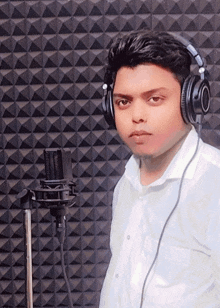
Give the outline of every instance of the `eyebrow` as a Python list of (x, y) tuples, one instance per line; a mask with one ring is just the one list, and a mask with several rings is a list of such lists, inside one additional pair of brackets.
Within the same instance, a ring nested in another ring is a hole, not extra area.
[[(162, 90), (165, 91), (163, 90), (169, 91), (168, 89), (164, 87), (159, 87), (161, 88), (157, 88), (147, 91), (141, 93), (142, 96), (149, 96)], [(117, 97), (124, 98), (130, 100), (132, 100), (132, 96), (130, 95), (119, 93), (114, 93), (113, 91), (113, 98)]]

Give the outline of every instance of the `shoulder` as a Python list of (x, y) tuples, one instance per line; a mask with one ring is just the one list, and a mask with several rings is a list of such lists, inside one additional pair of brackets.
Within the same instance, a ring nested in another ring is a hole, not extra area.
[(214, 180), (217, 182), (215, 183), (219, 185), (220, 188), (220, 150), (208, 144), (201, 141), (201, 144), (199, 152), (199, 158), (197, 167), (197, 171), (202, 175), (204, 176), (204, 180), (213, 182)]
[(220, 206), (219, 208), (220, 200), (220, 151), (216, 148), (201, 141), (198, 153), (195, 171), (192, 178), (186, 183), (188, 186), (187, 190), (187, 194), (190, 198), (193, 203), (193, 209), (190, 205), (190, 211), (195, 210), (195, 217), (198, 216), (198, 212), (202, 211), (208, 215), (207, 213), (214, 211), (220, 215)]
[(199, 140), (199, 146), (198, 153), (197, 157), (199, 157), (199, 161), (203, 163), (209, 164), (210, 168), (213, 165), (217, 166), (215, 167), (220, 167), (220, 150), (213, 146), (208, 144), (209, 143), (204, 142), (201, 138), (198, 140), (198, 135), (194, 127), (193, 127), (188, 136), (185, 143), (186, 145), (186, 153), (190, 151), (190, 150), (192, 147), (193, 149)]
[(210, 163), (210, 166), (214, 165), (215, 166), (220, 168), (220, 150), (202, 141), (201, 140), (200, 154), (201, 159), (205, 162)]

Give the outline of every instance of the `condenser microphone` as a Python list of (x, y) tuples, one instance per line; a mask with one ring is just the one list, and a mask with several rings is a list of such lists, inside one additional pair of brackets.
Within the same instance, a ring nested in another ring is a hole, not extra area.
[(73, 180), (72, 172), (71, 153), (69, 150), (59, 149), (48, 149), (44, 151), (44, 159), (46, 179), (40, 181), (40, 187), (34, 190), (35, 196), (35, 200), (41, 204), (45, 207), (50, 208), (50, 214), (56, 218), (56, 222), (57, 230), (63, 227), (63, 225), (67, 211), (67, 208), (73, 206), (75, 203), (75, 199), (76, 195), (75, 190), (75, 184)]
[(71, 156), (71, 152), (68, 150), (59, 149), (57, 150), (52, 150), (48, 149), (50, 150), (44, 150), (44, 158), (45, 166), (46, 180), (59, 180), (61, 179), (72, 180), (72, 171)]

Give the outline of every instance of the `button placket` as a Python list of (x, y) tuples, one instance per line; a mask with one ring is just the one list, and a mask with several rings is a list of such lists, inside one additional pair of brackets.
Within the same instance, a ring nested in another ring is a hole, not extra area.
[[(124, 239), (121, 248), (121, 253), (114, 274), (115, 282), (115, 284), (117, 280), (117, 284), (121, 283), (121, 279), (123, 279), (125, 264), (127, 264), (133, 245), (133, 243), (135, 239), (135, 235), (140, 221), (142, 216), (142, 210), (141, 212), (142, 205), (140, 201), (137, 201), (133, 208), (129, 218), (129, 222), (124, 234)], [(121, 275), (122, 272), (122, 277)]]

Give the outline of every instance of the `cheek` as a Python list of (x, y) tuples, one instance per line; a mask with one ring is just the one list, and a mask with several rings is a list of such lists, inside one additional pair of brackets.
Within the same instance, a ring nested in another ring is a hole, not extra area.
[(178, 107), (174, 108), (170, 108), (169, 110), (161, 110), (159, 114), (157, 113), (155, 114), (153, 123), (157, 124), (157, 126), (158, 130), (163, 131), (172, 131), (176, 129), (184, 129), (185, 125), (185, 123), (182, 117), (180, 108)]
[(124, 123), (119, 122), (116, 120), (115, 122), (118, 135), (124, 140), (127, 138), (129, 130), (129, 127), (125, 124), (127, 123), (122, 124)]
[(115, 112), (115, 121), (116, 127), (119, 133), (122, 132), (122, 133), (126, 132), (126, 131), (129, 126), (130, 119), (128, 114), (127, 116), (125, 112), (121, 113), (122, 112)]

